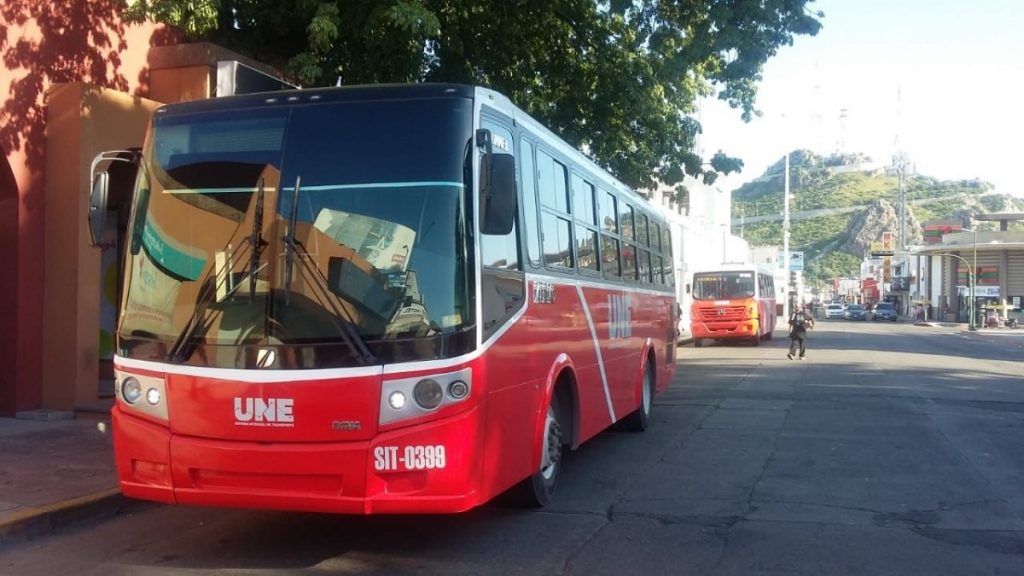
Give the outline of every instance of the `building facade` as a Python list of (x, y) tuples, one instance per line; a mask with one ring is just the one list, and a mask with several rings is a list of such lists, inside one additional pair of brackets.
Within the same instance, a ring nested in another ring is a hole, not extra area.
[(918, 271), (912, 289), (919, 297), (915, 299), (927, 305), (930, 312), (929, 319), (954, 322), (967, 322), (971, 319), (972, 295), (971, 274), (975, 279), (973, 286), (973, 303), (976, 321), (982, 325), (990, 316), (998, 323), (999, 319), (1014, 318), (1024, 322), (1024, 231), (1006, 230), (1005, 226), (1000, 230), (965, 230), (944, 234), (941, 241), (915, 250), (917, 261), (911, 263), (911, 268)]
[[(0, 52), (6, 64), (0, 75), (0, 131), (0, 259), (7, 268), (0, 281), (0, 416), (61, 417), (97, 404), (109, 382), (118, 280), (118, 226), (112, 226), (110, 242), (91, 247), (87, 228), (88, 192), (92, 159), (99, 151), (141, 148), (151, 112), (161, 104), (208, 97), (251, 85), (261, 89), (273, 84), (268, 69), (210, 44), (181, 44), (181, 33), (154, 23), (128, 24), (119, 15), (120, 3), (113, 0), (84, 0), (70, 3), (20, 3), (0, 10), (0, 33), (6, 34)], [(116, 223), (125, 216), (135, 173), (112, 165), (110, 209), (118, 214), (107, 219)]]

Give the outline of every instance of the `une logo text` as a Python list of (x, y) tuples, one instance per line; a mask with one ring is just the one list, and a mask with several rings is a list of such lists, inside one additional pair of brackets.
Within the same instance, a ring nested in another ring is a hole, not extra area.
[(234, 414), (237, 425), (257, 425), (290, 424), (294, 422), (293, 410), (294, 398), (270, 398), (266, 399), (249, 397), (245, 398), (235, 397), (234, 402)]

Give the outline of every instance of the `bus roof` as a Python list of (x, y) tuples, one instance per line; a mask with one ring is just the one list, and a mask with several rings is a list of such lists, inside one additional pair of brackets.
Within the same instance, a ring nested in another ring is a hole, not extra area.
[(608, 188), (627, 196), (660, 220), (665, 220), (662, 211), (647, 199), (631, 189), (589, 158), (517, 106), (507, 97), (496, 91), (486, 88), (461, 84), (439, 83), (413, 83), (409, 84), (377, 84), (274, 91), (212, 98), (168, 104), (157, 109), (155, 115), (171, 115), (245, 108), (262, 108), (336, 102), (348, 102), (366, 100), (393, 100), (456, 97), (481, 100), (512, 117), (562, 154), (588, 169)]
[(218, 97), (164, 105), (156, 111), (161, 114), (171, 114), (255, 107), (269, 107), (326, 102), (335, 102), (369, 100), (394, 100), (424, 98), (456, 97), (475, 98), (475, 87), (460, 84), (423, 83), (419, 84), (383, 84), (286, 90)]

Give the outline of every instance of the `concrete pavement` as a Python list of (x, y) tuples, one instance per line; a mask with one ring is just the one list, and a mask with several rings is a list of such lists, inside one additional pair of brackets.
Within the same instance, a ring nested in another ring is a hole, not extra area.
[(48, 535), (63, 526), (97, 517), (114, 514), (126, 504), (119, 491), (114, 463), (109, 414), (81, 414), (76, 419), (54, 421), (0, 418), (0, 546), (12, 541)]
[[(64, 526), (100, 517), (113, 515), (130, 506), (137, 506), (140, 502), (123, 498), (118, 490), (109, 412), (96, 414), (80, 414), (73, 420), (47, 421), (0, 418), (0, 547), (9, 541), (28, 539), (48, 535)], [(981, 329), (969, 332), (967, 324), (936, 323), (917, 323), (921, 326), (957, 330), (966, 335), (1010, 337), (1024, 341), (1024, 329)]]

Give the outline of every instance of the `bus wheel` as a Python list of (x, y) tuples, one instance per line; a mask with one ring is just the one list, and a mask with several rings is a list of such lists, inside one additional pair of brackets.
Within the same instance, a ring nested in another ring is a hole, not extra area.
[(752, 346), (759, 346), (761, 343), (761, 336), (758, 334), (756, 334), (752, 337), (751, 342)]
[(693, 341), (694, 347), (698, 348), (702, 347), (703, 343), (703, 339), (694, 337)]
[(641, 405), (624, 419), (624, 425), (627, 430), (635, 432), (641, 432), (646, 430), (649, 426), (653, 400), (655, 384), (654, 375), (650, 365), (650, 361), (648, 361), (644, 374), (642, 397)]
[(553, 396), (548, 409), (543, 431), (544, 443), (539, 470), (523, 481), (515, 489), (515, 499), (517, 503), (525, 507), (539, 508), (544, 506), (550, 501), (555, 489), (560, 471), (563, 449), (563, 438), (560, 423), (557, 396)]
[(765, 339), (770, 341), (773, 340), (773, 332), (771, 331), (765, 335)]

